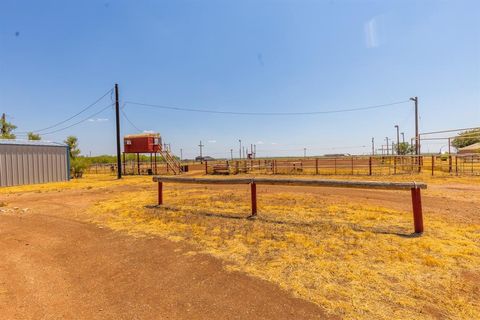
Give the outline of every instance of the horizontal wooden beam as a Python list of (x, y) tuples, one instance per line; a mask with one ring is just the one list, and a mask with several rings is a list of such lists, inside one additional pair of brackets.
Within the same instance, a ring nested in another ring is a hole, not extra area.
[(368, 181), (335, 180), (305, 179), (289, 179), (267, 178), (228, 178), (224, 179), (208, 178), (175, 177), (168, 176), (155, 176), (152, 181), (157, 182), (189, 183), (194, 184), (248, 184), (255, 183), (258, 185), (284, 185), (299, 186), (322, 187), (352, 188), (371, 189), (399, 190), (422, 189), (427, 189), (427, 184), (420, 182), (390, 182)]

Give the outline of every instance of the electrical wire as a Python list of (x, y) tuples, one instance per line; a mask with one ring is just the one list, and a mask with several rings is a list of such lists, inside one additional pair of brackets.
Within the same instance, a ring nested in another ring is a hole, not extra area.
[(143, 132), (143, 130), (141, 130), (130, 120), (122, 108), (121, 110), (120, 110), (125, 119), (129, 122), (129, 124), (139, 132)]
[[(77, 113), (72, 116), (53, 125), (40, 129), (31, 131), (32, 132), (38, 133), (58, 126), (76, 117), (89, 109), (95, 105), (111, 92), (113, 92), (113, 89), (110, 89), (99, 98), (95, 101), (87, 106)], [(30, 131), (26, 131), (24, 132), (16, 132), (19, 134), (25, 134), (29, 132)]]
[(109, 108), (115, 104), (113, 103), (114, 104), (110, 104), (103, 108), (99, 111), (81, 120), (66, 127), (62, 128), (52, 131), (45, 133), (40, 134), (42, 135), (47, 135), (62, 131), (70, 128), (88, 120), (89, 119), (101, 113)]
[(336, 110), (315, 111), (303, 112), (247, 112), (225, 111), (221, 111), (206, 109), (201, 109), (180, 107), (163, 105), (150, 104), (138, 102), (130, 101), (125, 101), (125, 104), (157, 108), (171, 110), (189, 112), (208, 113), (217, 114), (240, 115), (265, 116), (283, 116), (302, 115), (306, 115), (327, 114), (349, 112), (365, 110), (381, 108), (405, 103), (410, 102), (410, 100), (405, 100), (384, 104), (374, 105), (362, 107), (352, 107)]

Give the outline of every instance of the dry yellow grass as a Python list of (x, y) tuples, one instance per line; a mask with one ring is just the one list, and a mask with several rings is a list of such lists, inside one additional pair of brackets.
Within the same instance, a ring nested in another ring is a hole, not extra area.
[(168, 238), (174, 241), (185, 241), (195, 246), (196, 251), (207, 253), (226, 261), (227, 269), (242, 271), (275, 283), (298, 296), (318, 304), (329, 312), (348, 319), (427, 319), (441, 316), (456, 319), (480, 319), (479, 293), (480, 255), (480, 225), (456, 224), (434, 215), (427, 216), (425, 222), (429, 230), (421, 237), (409, 237), (412, 227), (411, 212), (402, 212), (360, 203), (353, 204), (346, 202), (332, 203), (309, 194), (277, 193), (262, 194), (259, 200), (260, 217), (254, 221), (243, 219), (249, 212), (248, 191), (241, 192), (227, 188), (205, 191), (206, 187), (169, 185), (164, 192), (169, 204), (157, 209), (149, 207), (157, 201), (153, 186), (151, 191), (125, 192), (108, 201), (96, 204), (92, 211), (94, 221), (116, 230), (126, 231), (138, 235), (153, 234)]
[(94, 187), (97, 188), (104, 188), (117, 185), (128, 185), (141, 183), (150, 184), (151, 182), (151, 177), (145, 176), (126, 176), (121, 180), (117, 180), (113, 175), (86, 175), (80, 179), (73, 179), (69, 181), (61, 182), (56, 182), (40, 184), (34, 184), (6, 187), (0, 188), (0, 194), (7, 194), (29, 192), (44, 192), (59, 191), (71, 189), (89, 189)]

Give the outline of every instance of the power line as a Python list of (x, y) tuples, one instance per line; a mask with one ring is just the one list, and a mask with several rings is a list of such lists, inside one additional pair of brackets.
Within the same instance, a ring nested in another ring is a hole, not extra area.
[(103, 108), (99, 111), (77, 122), (66, 127), (61, 128), (56, 130), (45, 133), (42, 133), (42, 135), (46, 135), (51, 134), (68, 129), (81, 123), (86, 121), (91, 118), (101, 113), (106, 110), (110, 107), (116, 103), (112, 103), (114, 104), (110, 104)]
[[(55, 127), (69, 121), (70, 120), (76, 117), (89, 109), (95, 105), (110, 93), (111, 93), (113, 89), (110, 89), (99, 98), (95, 101), (87, 106), (77, 113), (72, 116), (53, 125), (38, 130), (34, 130), (31, 132), (35, 132), (38, 133)], [(25, 134), (29, 132), (27, 131), (25, 132), (16, 132), (19, 134)]]
[(141, 106), (157, 108), (171, 110), (188, 112), (209, 113), (218, 114), (241, 115), (266, 116), (280, 116), (303, 115), (328, 114), (334, 113), (338, 113), (358, 111), (365, 110), (381, 108), (405, 103), (409, 102), (409, 100), (400, 101), (384, 104), (374, 105), (362, 107), (349, 107), (337, 110), (316, 111), (304, 112), (247, 112), (225, 111), (221, 111), (205, 109), (201, 109), (180, 107), (163, 105), (150, 104), (131, 101), (126, 101), (125, 104), (128, 104)]
[(129, 124), (139, 132), (143, 132), (143, 130), (141, 130), (130, 120), (122, 108), (121, 111), (122, 114)]

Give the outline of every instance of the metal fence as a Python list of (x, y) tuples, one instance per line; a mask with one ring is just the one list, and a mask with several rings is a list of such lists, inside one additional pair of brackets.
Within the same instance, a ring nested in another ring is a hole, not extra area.
[(418, 173), (426, 171), (430, 172), (434, 175), (439, 174), (472, 175), (480, 175), (480, 155), (453, 155), (451, 156), (435, 155), (433, 156), (356, 156), (332, 157), (304, 158), (292, 159), (265, 159), (218, 161), (212, 161), (205, 164), (204, 169), (206, 174), (228, 174), (251, 173), (278, 174), (347, 175), (385, 175), (408, 174)]
[[(448, 174), (453, 175), (480, 175), (480, 155), (452, 155), (412, 156), (354, 156), (332, 157), (273, 159), (231, 160), (220, 160), (200, 162), (182, 162), (182, 166), (189, 171), (202, 171), (208, 174), (233, 174), (250, 173), (288, 175), (296, 174), (315, 175), (386, 175), (409, 174), (428, 172), (434, 175)], [(144, 162), (128, 161), (122, 165), (122, 171), (124, 175), (174, 174), (164, 162)], [(93, 164), (87, 168), (86, 173), (105, 174), (116, 175), (116, 162), (106, 164)]]

